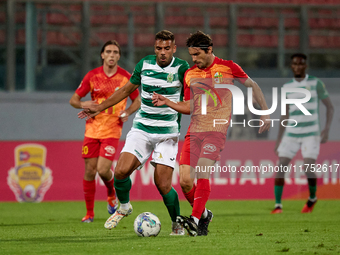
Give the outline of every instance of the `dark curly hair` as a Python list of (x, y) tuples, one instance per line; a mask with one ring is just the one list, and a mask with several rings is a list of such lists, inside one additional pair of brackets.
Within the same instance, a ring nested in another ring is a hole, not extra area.
[(196, 33), (190, 35), (186, 42), (187, 47), (196, 47), (200, 48), (206, 52), (207, 54), (208, 50), (208, 47), (213, 46), (213, 44), (212, 40), (210, 36), (206, 34), (201, 31), (197, 31)]

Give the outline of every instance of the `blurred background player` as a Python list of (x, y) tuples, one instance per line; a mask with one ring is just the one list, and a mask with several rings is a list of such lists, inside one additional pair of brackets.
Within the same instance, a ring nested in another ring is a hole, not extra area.
[(169, 107), (154, 107), (151, 98), (154, 91), (167, 96), (176, 102), (182, 100), (183, 82), (184, 72), (189, 68), (189, 64), (185, 61), (172, 56), (176, 51), (175, 38), (172, 32), (165, 30), (156, 33), (154, 49), (156, 55), (149, 55), (142, 59), (136, 66), (131, 78), (124, 87), (124, 88), (113, 94), (110, 98), (99, 105), (94, 103), (83, 108), (88, 108), (92, 112), (101, 111), (118, 103), (132, 93), (141, 85), (142, 104), (141, 108), (135, 116), (132, 129), (127, 135), (125, 144), (118, 160), (114, 175), (114, 184), (120, 204), (120, 208), (105, 222), (105, 228), (110, 229), (115, 228), (122, 219), (132, 213), (132, 207), (129, 196), (131, 187), (131, 181), (130, 176), (135, 169), (141, 168), (152, 154), (151, 164), (155, 167), (154, 176), (154, 182), (159, 192), (162, 196), (172, 221), (172, 235), (184, 235), (184, 229), (176, 222), (176, 218), (180, 213), (178, 194), (171, 184), (173, 171), (176, 161), (180, 127), (180, 114)]
[[(307, 55), (298, 53), (291, 56), (291, 68), (295, 77), (291, 81), (283, 85), (283, 87), (290, 88), (301, 88), (308, 89), (311, 93), (311, 100), (304, 105), (312, 115), (305, 115), (294, 105), (287, 105), (286, 110), (286, 115), (282, 116), (280, 122), (286, 119), (294, 119), (298, 124), (294, 127), (286, 128), (280, 124), (278, 136), (276, 142), (275, 151), (279, 157), (279, 164), (282, 166), (287, 166), (300, 148), (304, 161), (304, 167), (308, 166), (304, 171), (307, 176), (310, 194), (307, 202), (304, 206), (301, 213), (311, 213), (317, 200), (316, 194), (317, 186), (317, 181), (315, 173), (310, 171), (312, 164), (315, 164), (320, 150), (320, 143), (327, 143), (329, 131), (331, 125), (334, 109), (326, 89), (324, 83), (317, 78), (306, 74), (307, 62)], [(277, 172), (275, 179), (275, 185), (274, 189), (276, 205), (271, 214), (282, 213), (282, 205), (281, 200), (284, 184), (284, 172)], [(326, 124), (324, 129), (320, 131), (319, 112), (319, 99), (326, 107)], [(298, 93), (289, 93), (286, 98), (294, 98), (305, 97)], [(288, 122), (288, 125), (296, 125), (292, 122)]]
[[(83, 183), (83, 187), (87, 211), (86, 215), (81, 222), (92, 222), (94, 217), (94, 202), (96, 186), (95, 181), (95, 177), (97, 172), (107, 188), (108, 213), (113, 214), (118, 206), (118, 201), (115, 194), (113, 173), (111, 170), (112, 163), (117, 150), (123, 124), (128, 120), (128, 116), (137, 110), (140, 106), (140, 98), (138, 90), (135, 90), (130, 96), (132, 103), (128, 109), (125, 110), (127, 99), (87, 120), (85, 130), (85, 135), (82, 150), (82, 156), (85, 161), (85, 171)], [(117, 66), (121, 55), (121, 50), (117, 41), (113, 40), (105, 43), (101, 51), (101, 56), (103, 65), (88, 72), (70, 100), (70, 104), (76, 108), (86, 107), (91, 101), (81, 101), (81, 98), (86, 96), (90, 91), (92, 100), (99, 102), (105, 101), (110, 95), (124, 86), (131, 76), (127, 71)]]
[[(250, 79), (240, 66), (232, 61), (227, 61), (216, 57), (213, 53), (213, 43), (211, 37), (199, 31), (190, 36), (187, 40), (186, 44), (193, 61), (195, 65), (186, 72), (184, 78), (184, 102), (177, 102), (171, 101), (171, 98), (154, 93), (153, 102), (156, 106), (160, 106), (167, 105), (179, 112), (184, 114), (188, 114), (192, 113), (190, 125), (185, 139), (180, 158), (180, 183), (183, 193), (189, 202), (193, 207), (191, 217), (178, 216), (177, 221), (183, 225), (191, 236), (208, 235), (208, 226), (213, 216), (212, 212), (205, 208), (211, 190), (210, 188), (209, 171), (195, 171), (196, 165), (201, 169), (207, 169), (208, 166), (213, 166), (220, 157), (220, 153), (224, 148), (227, 131), (229, 124), (219, 125), (213, 126), (214, 119), (230, 119), (231, 111), (232, 93), (227, 89), (214, 89), (215, 84), (233, 84), (234, 79), (238, 79), (242, 84), (253, 89), (253, 93), (256, 100), (263, 110), (268, 110), (263, 94), (257, 83)], [(260, 117), (264, 124), (259, 131), (261, 133), (269, 129), (271, 123), (265, 119), (270, 119), (269, 115), (264, 115)], [(207, 114), (203, 115), (201, 111), (202, 95), (207, 93), (213, 96), (207, 96)], [(197, 185), (194, 184), (195, 173), (197, 177)]]

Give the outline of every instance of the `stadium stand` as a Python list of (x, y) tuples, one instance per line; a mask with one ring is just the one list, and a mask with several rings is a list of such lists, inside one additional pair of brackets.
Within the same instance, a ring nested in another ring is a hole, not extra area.
[[(241, 47), (277, 47), (278, 41), (277, 37), (278, 19), (280, 12), (285, 16), (285, 27), (286, 31), (285, 46), (292, 49), (299, 44), (297, 33), (300, 26), (299, 15), (299, 5), (304, 4), (311, 6), (308, 13), (309, 17), (308, 23), (311, 31), (310, 48), (334, 48), (339, 47), (340, 37), (337, 32), (340, 26), (340, 8), (331, 9), (327, 7), (340, 3), (339, 1), (331, 0), (324, 1), (321, 6), (311, 8), (320, 1), (290, 0), (281, 1), (273, 0), (259, 0), (251, 1), (247, 0), (237, 1), (210, 1), (214, 6), (210, 7), (203, 1), (191, 1), (186, 5), (177, 6), (171, 5), (167, 6), (168, 1), (156, 1), (165, 3), (164, 20), (164, 26), (179, 31), (175, 34), (186, 34), (194, 28), (201, 29), (204, 25), (204, 15), (209, 14), (209, 24), (213, 38), (217, 46), (222, 46), (228, 43), (226, 32), (229, 23), (226, 13), (227, 3), (239, 3), (237, 25), (239, 31), (237, 41)], [(150, 45), (150, 36), (154, 33), (154, 29), (147, 29), (147, 27), (154, 27), (156, 22), (155, 13), (155, 4), (148, 1), (133, 1), (128, 5), (122, 2), (116, 2), (110, 3), (103, 1), (91, 4), (91, 16), (90, 21), (92, 30), (92, 37), (98, 38), (90, 43), (95, 46), (113, 35), (120, 41), (123, 46), (127, 44), (128, 13), (134, 13), (135, 37), (135, 47), (142, 47)], [(73, 0), (63, 4), (55, 4), (50, 1), (40, 1), (37, 5), (39, 15), (37, 23), (42, 24), (42, 15), (46, 15), (47, 31), (47, 45), (76, 46), (81, 41), (81, 32), (80, 28), (82, 7), (79, 1)], [(25, 4), (20, 0), (17, 4), (16, 20), (17, 30), (16, 44), (24, 44), (25, 40), (24, 26), (25, 22)], [(5, 8), (0, 8), (0, 22), (1, 26), (0, 33), (0, 44), (4, 44), (6, 36), (5, 29)], [(253, 4), (272, 4), (258, 8)], [(193, 2), (203, 4), (200, 6), (191, 7)], [(283, 4), (293, 4), (293, 6), (285, 8)], [(222, 8), (216, 7), (216, 3), (221, 3)], [(251, 8), (245, 4), (252, 2)], [(321, 33), (326, 30), (330, 32), (326, 34)]]
[[(185, 47), (185, 41), (189, 33), (198, 30), (203, 30), (212, 36), (216, 50), (223, 49), (227, 58), (230, 51), (230, 22), (231, 4), (236, 7), (235, 18), (236, 54), (242, 54), (255, 50), (260, 54), (265, 53), (277, 55), (280, 47), (280, 17), (284, 18), (284, 45), (285, 55), (301, 49), (302, 8), (306, 7), (306, 43), (309, 53), (339, 52), (340, 46), (340, 0), (326, 0), (322, 2), (315, 0), (215, 0), (206, 1), (198, 0), (147, 1), (142, 0), (130, 1), (111, 1), (107, 0), (89, 1), (90, 5), (89, 16), (84, 18), (84, 0), (63, 0), (58, 2), (50, 0), (32, 0), (35, 4), (37, 12), (37, 21), (38, 49), (39, 53), (38, 66), (42, 63), (42, 50), (49, 51), (45, 55), (45, 63), (74, 64), (80, 65), (84, 30), (83, 23), (84, 19), (88, 19), (89, 41), (91, 48), (96, 49), (106, 41), (114, 38), (121, 44), (124, 57), (121, 62), (124, 67), (131, 71), (134, 65), (134, 61), (147, 52), (152, 52), (154, 34), (157, 29), (164, 28), (173, 31), (176, 35), (176, 42), (179, 48)], [(15, 48), (22, 50), (25, 46), (26, 0), (15, 0)], [(0, 49), (5, 56), (6, 40), (6, 1), (0, 1)], [(97, 59), (93, 56), (90, 63), (95, 66)], [(136, 57), (127, 56), (132, 48)], [(0, 81), (4, 81), (4, 74), (0, 74)], [(162, 11), (159, 11), (160, 2)], [(45, 71), (54, 73), (54, 70)], [(5, 57), (3, 61), (0, 65), (5, 63)], [(0, 91), (5, 86), (0, 86)], [(53, 86), (60, 88), (57, 84)]]

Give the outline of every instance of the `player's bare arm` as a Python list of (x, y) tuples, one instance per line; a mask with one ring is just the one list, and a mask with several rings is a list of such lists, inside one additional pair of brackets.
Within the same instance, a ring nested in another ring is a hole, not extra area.
[(322, 130), (321, 135), (321, 143), (325, 143), (327, 142), (330, 128), (333, 117), (334, 112), (334, 108), (331, 101), (329, 97), (326, 98), (322, 100), (322, 102), (325, 105), (326, 109), (326, 124), (324, 129)]
[(154, 92), (153, 91), (152, 102), (154, 105), (155, 106), (159, 106), (166, 105), (180, 113), (185, 114), (190, 114), (190, 104), (191, 100), (178, 102), (174, 102), (163, 96)]
[(114, 93), (106, 100), (100, 104), (96, 104), (95, 102), (92, 102), (92, 104), (86, 107), (81, 107), (90, 111), (90, 113), (100, 112), (110, 107), (115, 105), (124, 99), (128, 96), (136, 89), (140, 86), (138, 85), (132, 84), (129, 80), (123, 87)]
[[(262, 110), (268, 110), (268, 106), (267, 105), (262, 91), (256, 82), (254, 81), (250, 78), (249, 78), (245, 81), (244, 85), (247, 87), (251, 87), (253, 92), (253, 96), (255, 99), (257, 104), (259, 104)], [(270, 121), (270, 115), (263, 115), (259, 118), (263, 121), (264, 125), (260, 127), (259, 132), (260, 133), (262, 133), (269, 130), (271, 122)]]
[(69, 102), (72, 107), (73, 105), (73, 107), (78, 109), (87, 108), (87, 106), (92, 105), (92, 103), (96, 104), (96, 101), (81, 101), (82, 96), (81, 98), (77, 93), (74, 93), (71, 98)]
[(125, 110), (120, 112), (120, 119), (123, 121), (121, 122), (125, 122), (127, 121), (129, 116), (139, 109), (141, 105), (141, 99), (139, 94), (134, 100), (133, 98), (131, 105), (126, 109)]

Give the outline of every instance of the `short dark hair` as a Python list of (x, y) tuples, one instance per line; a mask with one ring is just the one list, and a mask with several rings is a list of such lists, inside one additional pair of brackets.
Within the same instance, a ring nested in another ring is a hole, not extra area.
[(207, 34), (206, 34), (201, 31), (200, 31), (195, 32), (197, 33), (191, 34), (189, 38), (187, 38), (186, 45), (188, 47), (196, 47), (200, 48), (206, 52), (207, 54), (208, 50), (208, 47), (213, 46), (213, 43), (211, 37)]
[(171, 31), (165, 30), (161, 30), (163, 31), (159, 31), (155, 36), (155, 40), (161, 40), (165, 41), (170, 40), (173, 42), (175, 41), (175, 37), (173, 33)]
[(103, 46), (101, 50), (101, 54), (102, 53), (104, 52), (106, 46), (110, 45), (114, 45), (118, 47), (119, 51), (119, 55), (121, 56), (121, 48), (119, 44), (116, 40), (110, 40), (106, 42)]
[(301, 59), (307, 60), (307, 55), (306, 55), (302, 53), (296, 53), (291, 56), (291, 60), (293, 60), (293, 58), (298, 57), (303, 58)]

